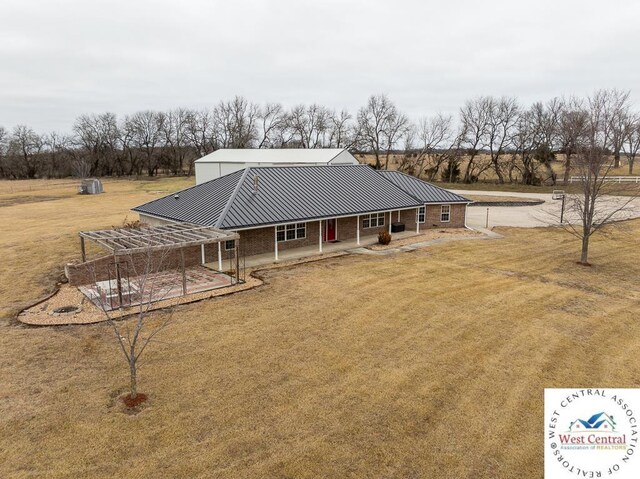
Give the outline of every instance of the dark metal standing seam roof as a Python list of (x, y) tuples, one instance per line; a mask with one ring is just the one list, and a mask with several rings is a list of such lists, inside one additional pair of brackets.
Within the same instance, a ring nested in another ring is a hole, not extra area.
[(176, 221), (213, 226), (224, 229), (236, 229), (300, 221), (417, 207), (429, 202), (469, 202), (464, 198), (416, 179), (420, 183), (427, 186), (411, 186), (417, 192), (434, 191), (426, 202), (423, 194), (416, 194), (401, 186), (390, 177), (365, 165), (335, 165), (323, 166), (250, 167), (181, 191), (134, 208), (134, 211)]
[(173, 194), (154, 200), (134, 208), (132, 210), (141, 213), (146, 213), (171, 220), (209, 226), (214, 226), (217, 222), (231, 198), (245, 171), (240, 170), (207, 182), (185, 189)]
[(384, 170), (386, 171), (379, 171), (379, 173), (399, 187), (424, 203), (470, 203), (471, 201), (464, 197), (414, 177), (401, 172)]

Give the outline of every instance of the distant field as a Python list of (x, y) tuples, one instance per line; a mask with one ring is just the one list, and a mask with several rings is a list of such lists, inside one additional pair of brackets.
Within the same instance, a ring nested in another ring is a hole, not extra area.
[(77, 190), (78, 180), (38, 180), (0, 181), (0, 223), (2, 227), (0, 242), (3, 253), (3, 266), (0, 270), (0, 318), (14, 314), (30, 300), (36, 299), (50, 290), (62, 273), (65, 262), (79, 257), (80, 251), (77, 233), (81, 230), (104, 228), (122, 224), (127, 215), (132, 220), (135, 216), (128, 210), (141, 203), (195, 183), (194, 178), (161, 178), (150, 180), (103, 180), (106, 193), (102, 195), (78, 195)]
[[(591, 258), (594, 268), (577, 267), (578, 241), (554, 229), (502, 229), (505, 239), (451, 243), (393, 256), (349, 256), (264, 273), (266, 285), (247, 292), (178, 308), (175, 321), (149, 350), (140, 370), (140, 390), (150, 394), (150, 405), (135, 417), (121, 413), (115, 399), (126, 387), (127, 371), (107, 326), (27, 328), (6, 320), (0, 323), (0, 478), (101, 478), (128, 477), (145, 478), (208, 477), (225, 478), (430, 478), (517, 479), (543, 476), (543, 387), (640, 387), (640, 335), (638, 278), (640, 274), (639, 221), (632, 221), (610, 238), (594, 237)], [(50, 290), (65, 260), (78, 257), (77, 230), (120, 224), (131, 206), (191, 183), (186, 178), (151, 181), (107, 180), (103, 196), (77, 196), (72, 183), (0, 183), (3, 265), (0, 271), (0, 303), (5, 319), (15, 313), (20, 306)]]

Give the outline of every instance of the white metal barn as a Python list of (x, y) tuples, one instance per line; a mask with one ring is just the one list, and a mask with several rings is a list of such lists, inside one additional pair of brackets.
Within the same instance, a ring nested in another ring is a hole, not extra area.
[(331, 148), (333, 149), (220, 149), (195, 161), (196, 184), (200, 184), (220, 177), (236, 171), (250, 167), (295, 166), (350, 165), (358, 165), (358, 160), (345, 149)]

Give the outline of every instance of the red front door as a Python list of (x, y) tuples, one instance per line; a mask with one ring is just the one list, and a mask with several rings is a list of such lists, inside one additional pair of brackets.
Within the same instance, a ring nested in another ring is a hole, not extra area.
[(325, 241), (334, 241), (336, 238), (336, 220), (334, 219), (330, 219), (326, 220), (326, 230)]

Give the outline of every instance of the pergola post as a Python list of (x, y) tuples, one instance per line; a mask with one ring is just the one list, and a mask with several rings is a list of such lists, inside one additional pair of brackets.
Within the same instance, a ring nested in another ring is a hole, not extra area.
[(277, 232), (278, 234), (277, 227), (278, 226), (274, 226), (274, 235), (275, 253), (275, 261), (278, 261), (278, 237)]
[(183, 296), (187, 294), (187, 283), (186, 278), (185, 263), (184, 252), (184, 248), (180, 248), (181, 263), (182, 279), (182, 290)]
[(238, 253), (239, 247), (239, 240), (235, 238), (234, 243), (235, 260), (236, 284), (239, 284), (239, 277), (240, 279), (239, 270), (239, 251)]
[(121, 275), (119, 266), (120, 266), (117, 259), (117, 256), (114, 251), (114, 266), (116, 274), (116, 286), (118, 294), (119, 304), (119, 309), (122, 309), (123, 305), (123, 300), (121, 280)]
[(206, 263), (205, 258), (205, 243), (201, 244), (201, 264), (203, 265)]
[(357, 235), (356, 237), (357, 241), (357, 245), (360, 245), (360, 217), (358, 214), (357, 219)]
[(318, 224), (319, 224), (319, 253), (322, 253), (323, 249), (322, 248), (323, 245), (322, 244), (323, 237), (322, 232), (322, 220), (320, 220)]
[(81, 248), (82, 262), (86, 262), (86, 258), (85, 241), (83, 236), (80, 236), (80, 244)]
[(217, 243), (218, 255), (218, 270), (221, 271), (222, 271), (223, 268), (222, 263), (221, 243), (222, 242), (219, 242)]

